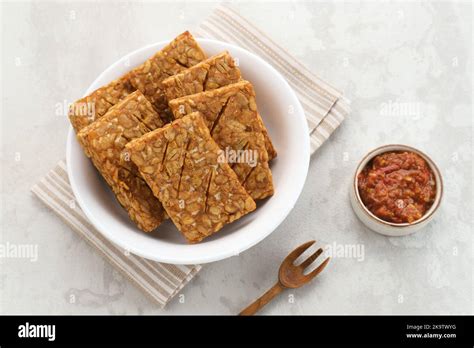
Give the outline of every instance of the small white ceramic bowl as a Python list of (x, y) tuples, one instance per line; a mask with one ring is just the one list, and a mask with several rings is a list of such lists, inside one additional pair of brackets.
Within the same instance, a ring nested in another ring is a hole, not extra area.
[[(404, 145), (392, 144), (394, 145), (384, 145), (373, 150), (363, 157), (356, 170), (351, 184), (350, 195), (351, 204), (355, 213), (362, 223), (370, 229), (378, 233), (389, 236), (405, 236), (420, 230), (428, 224), (433, 218), (440, 205), (443, 193), (443, 184), (441, 174), (438, 168), (432, 160), (424, 153), (412, 147)], [(385, 221), (379, 218), (369, 211), (363, 203), (359, 194), (358, 185), (358, 175), (364, 169), (368, 162), (376, 156), (386, 152), (392, 151), (409, 151), (418, 154), (427, 162), (434, 174), (436, 185), (436, 194), (434, 203), (428, 211), (424, 214), (422, 218), (411, 223), (394, 223)]]
[[(143, 233), (129, 219), (124, 210), (120, 207), (112, 193), (83, 152), (76, 139), (74, 131), (70, 129), (67, 144), (67, 161), (69, 178), (75, 197), (88, 219), (109, 240), (133, 253), (152, 260), (176, 264), (187, 264), (204, 263), (223, 259), (238, 254), (259, 242), (277, 228), (293, 208), (302, 190), (308, 171), (310, 153), (309, 146), (309, 135), (304, 111), (294, 92), (282, 76), (271, 66), (259, 57), (241, 48), (219, 41), (204, 39), (196, 39), (209, 56), (228, 50), (233, 57), (237, 58), (244, 78), (250, 81), (255, 87), (258, 107), (278, 153), (278, 157), (271, 162), (275, 192), (274, 196), (259, 203), (257, 210), (230, 224), (214, 235), (195, 245), (189, 245), (169, 219), (152, 233)], [(86, 91), (85, 95), (119, 77), (135, 66), (139, 65), (169, 42), (165, 41), (138, 49), (113, 64), (100, 75)]]

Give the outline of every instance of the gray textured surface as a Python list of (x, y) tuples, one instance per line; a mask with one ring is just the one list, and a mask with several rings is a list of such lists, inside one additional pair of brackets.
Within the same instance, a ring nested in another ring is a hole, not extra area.
[[(102, 4), (73, 2), (68, 4), (2, 3), (1, 82), (1, 242), (38, 244), (38, 262), (21, 259), (0, 259), (0, 313), (212, 313), (233, 314), (273, 283), (280, 260), (297, 244), (313, 238), (329, 243), (364, 245), (364, 261), (348, 258), (335, 258), (321, 278), (305, 288), (284, 294), (263, 312), (268, 314), (409, 313), (473, 313), (472, 158), (472, 11), (470, 3), (392, 3), (381, 6), (374, 2), (350, 3), (296, 3), (260, 4), (236, 3), (235, 7), (324, 78), (343, 90), (353, 102), (351, 116), (313, 158), (304, 191), (294, 210), (274, 233), (258, 245), (239, 256), (205, 266), (189, 286), (163, 311), (159, 310), (99, 256), (29, 192), (30, 187), (64, 156), (68, 122), (56, 104), (77, 99), (98, 74), (116, 59), (141, 46), (171, 37), (188, 28), (192, 29), (216, 5), (212, 3), (128, 3)], [(445, 196), (440, 213), (428, 228), (407, 238), (388, 238), (373, 233), (362, 226), (352, 213), (348, 198), (348, 185), (355, 166), (364, 153), (381, 144), (394, 142), (412, 145), (427, 151), (441, 167), (445, 180)], [(410, 110), (397, 111), (400, 106)]]

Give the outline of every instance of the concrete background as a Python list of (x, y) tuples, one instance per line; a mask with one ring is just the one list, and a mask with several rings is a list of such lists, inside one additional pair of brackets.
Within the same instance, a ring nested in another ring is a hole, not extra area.
[[(1, 3), (1, 243), (38, 244), (38, 260), (0, 258), (0, 313), (95, 314), (165, 313), (170, 314), (235, 314), (274, 283), (279, 263), (293, 247), (309, 239), (365, 248), (362, 257), (336, 257), (320, 278), (304, 288), (285, 293), (262, 312), (266, 314), (438, 314), (473, 313), (472, 160), (472, 5), (467, 2), (389, 2), (292, 2), (277, 3), (234, 2), (234, 7), (317, 73), (345, 92), (352, 101), (352, 114), (321, 149), (313, 156), (305, 189), (296, 207), (280, 227), (261, 243), (237, 257), (207, 265), (176, 299), (163, 310), (158, 309), (29, 192), (31, 186), (65, 156), (66, 137), (69, 124), (61, 105), (76, 100), (100, 72), (121, 56), (144, 45), (172, 37), (186, 29), (192, 30), (217, 4), (212, 2), (78, 3)], [(369, 150), (384, 143), (402, 143), (412, 145), (428, 152), (440, 166), (445, 180), (445, 195), (441, 210), (430, 226), (420, 232), (406, 238), (388, 238), (369, 231), (354, 216), (348, 201), (349, 182), (357, 162)], [(76, 296), (76, 303), (70, 303), (71, 294)]]

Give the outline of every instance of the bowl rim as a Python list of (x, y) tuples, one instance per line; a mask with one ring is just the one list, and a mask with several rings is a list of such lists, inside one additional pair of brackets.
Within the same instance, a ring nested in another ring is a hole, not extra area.
[[(441, 172), (435, 162), (425, 153), (409, 145), (397, 144), (387, 144), (378, 147), (368, 152), (357, 165), (353, 178), (353, 188), (356, 200), (361, 209), (369, 218), (378, 223), (394, 228), (401, 229), (421, 224), (431, 218), (438, 209), (442, 200), (443, 194), (443, 181)], [(415, 153), (421, 156), (427, 163), (434, 174), (437, 186), (435, 199), (432, 206), (430, 208), (421, 218), (411, 223), (395, 223), (386, 221), (378, 217), (369, 210), (362, 201), (358, 188), (358, 175), (367, 164), (371, 160), (376, 156), (387, 152), (396, 151), (403, 151), (403, 150)]]
[[(101, 223), (100, 219), (96, 217), (84, 203), (80, 195), (75, 194), (80, 191), (75, 181), (70, 177), (74, 175), (70, 169), (72, 157), (72, 142), (75, 137), (75, 133), (71, 125), (69, 128), (69, 133), (67, 139), (66, 164), (68, 168), (68, 175), (75, 198), (87, 218), (99, 232), (103, 236), (109, 241), (123, 248), (128, 250), (132, 253), (150, 260), (174, 264), (202, 264), (222, 260), (239, 254), (249, 249), (260, 242), (271, 234), (286, 218), (295, 206), (303, 190), (308, 175), (310, 158), (310, 141), (309, 132), (304, 110), (294, 90), (289, 84), (287, 80), (269, 63), (259, 56), (239, 46), (218, 40), (201, 38), (196, 38), (197, 43), (215, 43), (230, 47), (237, 51), (243, 51), (247, 54), (260, 62), (275, 74), (276, 78), (282, 82), (287, 88), (291, 97), (295, 102), (295, 107), (300, 115), (300, 125), (303, 129), (304, 134), (304, 147), (301, 148), (299, 153), (302, 158), (301, 165), (303, 174), (302, 179), (298, 186), (293, 187), (294, 193), (294, 202), (291, 204), (287, 204), (286, 209), (280, 211), (284, 214), (278, 214), (278, 218), (273, 219), (272, 227), (268, 229), (268, 232), (261, 234), (256, 238), (249, 238), (246, 243), (239, 244), (214, 253), (210, 256), (208, 255), (197, 257), (178, 258), (169, 256), (162, 257), (159, 253), (150, 254), (128, 245), (123, 245), (120, 240), (113, 239)], [(112, 70), (113, 70), (127, 58), (150, 48), (167, 44), (171, 40), (164, 40), (146, 45), (127, 53), (106, 67), (94, 80), (85, 91), (84, 96), (92, 92), (96, 88), (91, 88)], [(262, 224), (260, 223), (255, 225), (257, 229)], [(185, 247), (192, 247), (192, 245), (186, 244)]]

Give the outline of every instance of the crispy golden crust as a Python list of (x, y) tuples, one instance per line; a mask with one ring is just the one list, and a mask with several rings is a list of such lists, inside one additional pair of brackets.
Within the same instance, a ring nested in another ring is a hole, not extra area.
[(147, 133), (151, 130), (143, 121), (147, 122), (150, 126), (156, 128), (157, 125), (161, 125), (161, 121), (149, 102), (140, 92), (136, 91), (120, 102), (100, 119), (81, 130), (77, 135), (78, 139), (86, 154), (92, 161), (103, 177), (112, 189), (121, 205), (126, 209), (130, 217), (143, 231), (148, 232), (158, 227), (164, 218), (164, 211), (159, 200), (154, 197), (150, 189), (140, 175), (137, 168), (131, 161), (121, 161), (121, 153), (128, 142)]
[[(175, 99), (170, 101), (169, 104), (175, 118), (179, 118), (193, 112), (198, 111), (202, 113), (212, 136), (222, 150), (246, 155), (247, 157), (238, 156), (228, 161), (244, 187), (254, 199), (262, 199), (274, 193), (271, 171), (267, 163), (269, 159), (266, 149), (262, 123), (258, 115), (253, 87), (247, 80), (240, 82), (217, 89)], [(256, 165), (248, 159), (256, 159)], [(258, 175), (252, 174), (256, 170)]]
[(166, 55), (167, 58), (173, 59), (176, 63), (180, 65), (184, 68), (188, 68), (197, 64), (207, 58), (204, 52), (192, 35), (189, 31), (185, 31), (185, 32), (177, 36), (175, 39), (171, 41), (169, 45), (162, 49), (162, 53)]
[(266, 150), (267, 150), (269, 161), (277, 157), (277, 152), (272, 142), (269, 134), (268, 131), (265, 126), (260, 114), (258, 113), (257, 115), (262, 128), (262, 133), (264, 137)]
[(102, 117), (114, 105), (134, 91), (134, 90), (129, 81), (129, 76), (128, 74), (118, 79), (113, 81), (107, 85), (98, 89), (89, 95), (74, 102), (69, 109), (69, 119), (76, 133), (93, 122), (93, 121)]
[(233, 59), (227, 51), (209, 58), (175, 75), (163, 80), (163, 86), (166, 96), (170, 100), (175, 99), (180, 97), (218, 88), (238, 82), (241, 78), (240, 70), (235, 64)]
[(127, 98), (126, 102), (121, 102), (115, 105), (110, 109), (108, 113), (114, 111), (114, 114), (117, 115), (123, 113), (127, 115), (132, 115), (136, 118), (147, 127), (152, 130), (162, 127), (164, 123), (157, 113), (148, 99), (139, 91), (135, 91), (134, 93), (130, 94)]
[[(240, 70), (229, 53), (226, 51), (215, 56), (209, 58), (183, 71), (164, 80), (162, 83), (168, 101), (178, 98), (202, 92), (216, 89), (239, 82), (242, 79)], [(258, 118), (262, 128), (262, 133), (265, 139), (265, 145), (270, 160), (276, 157), (277, 153), (274, 147), (267, 130), (259, 113)]]
[(238, 219), (256, 208), (256, 204), (239, 182), (236, 176), (227, 163), (219, 161), (220, 149), (211, 136), (202, 117), (199, 113), (192, 113), (127, 144), (126, 150), (155, 195), (162, 203), (168, 215), (190, 243), (196, 243), (218, 231), (226, 224)]
[(165, 78), (178, 73), (198, 63), (206, 58), (205, 54), (193, 37), (189, 32), (185, 32), (177, 37), (168, 45), (149, 59), (143, 64), (130, 72), (130, 81), (133, 87), (141, 91), (151, 102), (162, 117), (170, 116), (166, 98), (162, 89), (161, 83)]
[(131, 93), (138, 89), (151, 101), (154, 107), (160, 114), (164, 121), (168, 123), (169, 113), (165, 97), (161, 89), (160, 84), (163, 79), (175, 74), (205, 59), (205, 54), (189, 32), (185, 32), (177, 37), (164, 48), (142, 64), (120, 78), (98, 89), (87, 96), (80, 99), (71, 105), (69, 112), (69, 119), (76, 133), (94, 121), (100, 118), (107, 113), (109, 109)]

